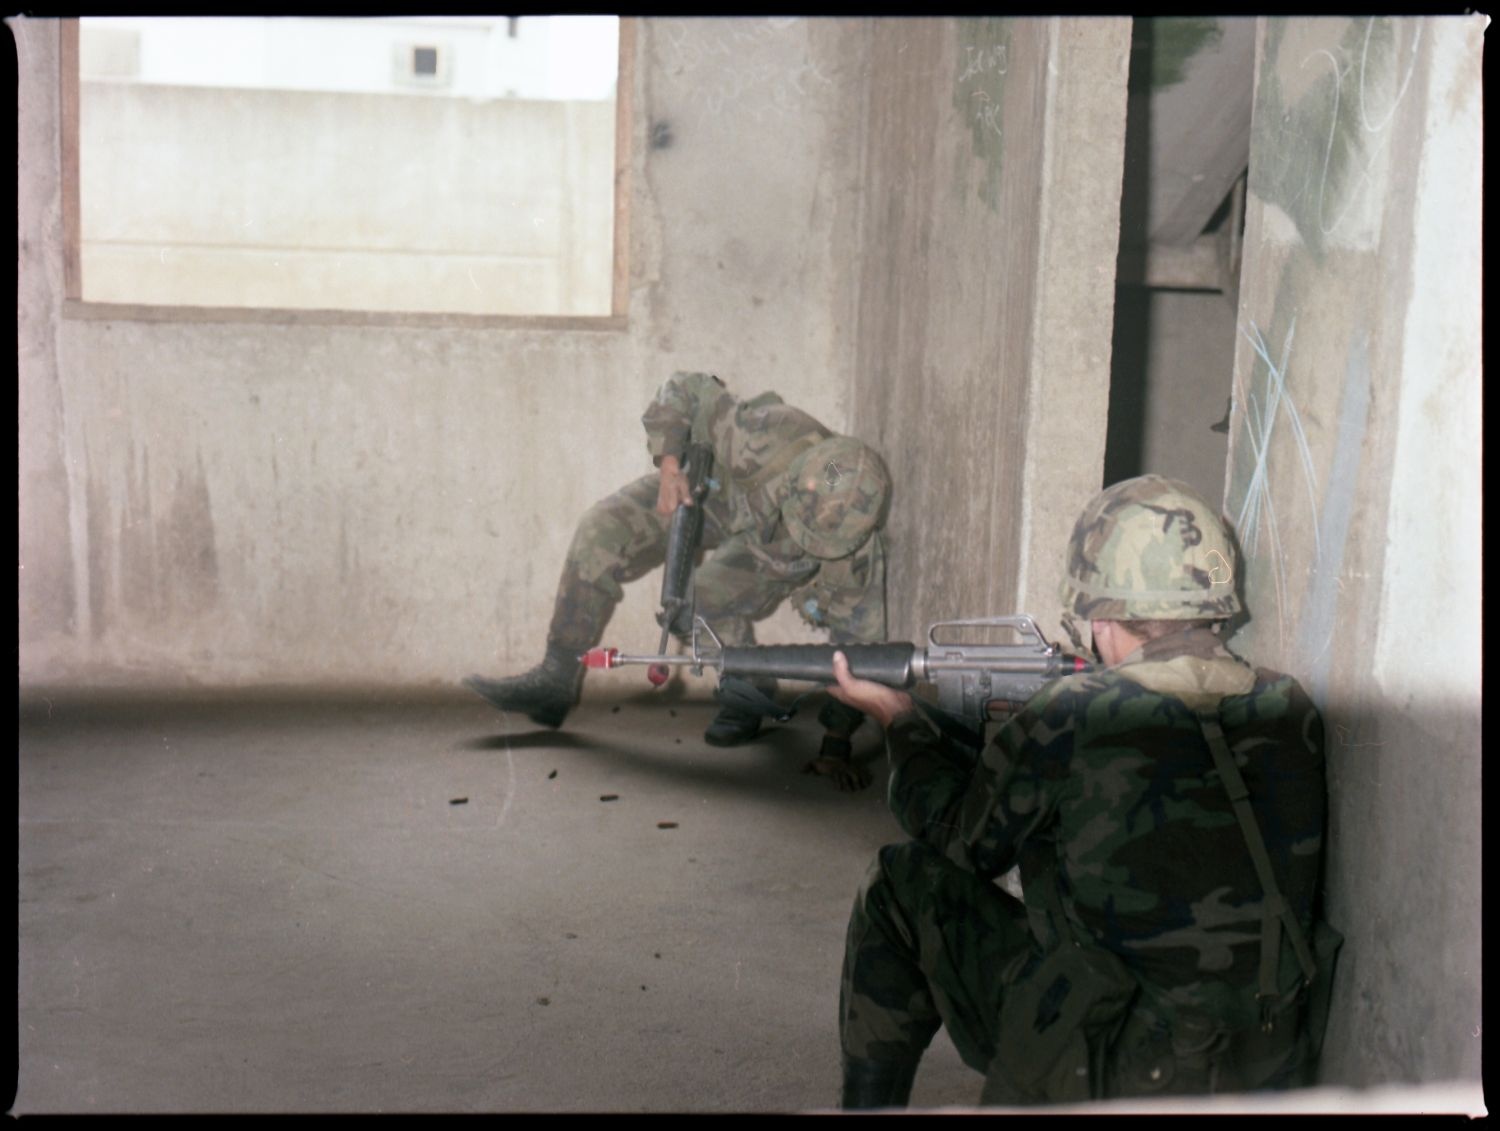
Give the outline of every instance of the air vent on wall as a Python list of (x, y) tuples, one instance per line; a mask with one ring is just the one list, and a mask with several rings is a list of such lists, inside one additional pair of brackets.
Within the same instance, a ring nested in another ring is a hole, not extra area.
[(395, 45), (393, 82), (399, 87), (414, 88), (443, 88), (451, 84), (451, 52), (445, 44), (430, 42), (403, 42)]

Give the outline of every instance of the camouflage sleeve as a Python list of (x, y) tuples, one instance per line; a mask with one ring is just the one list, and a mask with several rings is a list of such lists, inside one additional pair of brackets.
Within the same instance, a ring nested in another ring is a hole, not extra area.
[(1043, 689), (998, 729), (982, 754), (958, 816), (960, 848), (950, 849), (949, 855), (987, 878), (1003, 874), (1016, 864), (1026, 844), (1052, 822), (1070, 778), (1073, 744), (1074, 679), (1063, 679)]
[(695, 422), (708, 416), (719, 400), (730, 397), (722, 382), (715, 376), (705, 373), (678, 371), (662, 385), (642, 416), (642, 423), (647, 434), (648, 449), (655, 463), (659, 464), (663, 455), (681, 455), (693, 434)]
[(905, 832), (943, 851), (952, 862), (985, 878), (998, 877), (1015, 865), (1027, 843), (1050, 823), (1068, 775), (1072, 729), (1067, 724), (1072, 702), (1064, 687), (1066, 681), (1058, 681), (1043, 690), (1000, 727), (980, 757), (940, 735), (923, 716), (912, 714), (894, 722), (886, 737), (890, 759), (889, 804)]
[(958, 838), (958, 812), (975, 770), (975, 756), (942, 735), (927, 717), (915, 710), (894, 720), (886, 732), (886, 743), (891, 769), (888, 785), (888, 804), (901, 827), (910, 836), (946, 852)]
[(877, 530), (862, 548), (848, 558), (822, 563), (809, 596), (801, 608), (804, 618), (815, 625), (828, 627), (832, 643), (866, 643), (881, 642), (887, 639), (885, 588), (885, 558), (882, 535)]

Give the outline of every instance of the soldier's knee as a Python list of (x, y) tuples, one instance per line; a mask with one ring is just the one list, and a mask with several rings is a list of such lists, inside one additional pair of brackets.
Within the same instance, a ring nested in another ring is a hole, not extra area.
[(924, 877), (936, 861), (942, 860), (941, 854), (921, 842), (909, 841), (903, 843), (886, 845), (879, 850), (868, 871), (861, 887), (858, 903), (866, 908), (874, 904), (904, 906), (919, 897), (926, 884)]
[(633, 560), (664, 541), (659, 531), (610, 505), (610, 500), (605, 500), (587, 510), (577, 525), (567, 556), (567, 562), (580, 577), (590, 581), (596, 581), (620, 572)]
[(575, 529), (574, 543), (623, 543), (628, 538), (632, 525), (627, 514), (617, 505), (615, 496), (611, 496), (594, 504), (583, 513)]
[(902, 843), (883, 846), (877, 855), (878, 866), (888, 881), (902, 886), (941, 864), (946, 858), (930, 845), (920, 841), (911, 840)]

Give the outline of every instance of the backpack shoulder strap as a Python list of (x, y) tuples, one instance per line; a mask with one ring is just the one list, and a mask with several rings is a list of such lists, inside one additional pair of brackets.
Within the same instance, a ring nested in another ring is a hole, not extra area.
[(1229, 750), (1216, 710), (1206, 709), (1198, 711), (1198, 721), (1213, 757), (1216, 768), (1232, 804), (1264, 894), (1258, 998), (1261, 1004), (1262, 1027), (1269, 1030), (1278, 993), (1277, 967), (1280, 948), (1280, 928), (1285, 927), (1302, 970), (1305, 986), (1313, 983), (1317, 968), (1297, 917), (1278, 889), (1261, 831), (1249, 803), (1249, 792)]

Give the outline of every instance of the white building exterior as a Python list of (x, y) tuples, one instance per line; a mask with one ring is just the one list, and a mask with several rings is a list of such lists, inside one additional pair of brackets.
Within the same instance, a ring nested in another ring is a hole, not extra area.
[(86, 301), (132, 305), (523, 315), (607, 316), (612, 308), (618, 19), (614, 17), (422, 18), (108, 18), (84, 19), (79, 32), (79, 136), (82, 296)]
[(443, 95), (481, 100), (509, 98), (600, 102), (614, 98), (618, 42), (618, 17), (590, 16), (347, 18), (256, 17), (110, 17), (89, 17), (81, 20), (80, 65), (84, 80), (135, 81), (152, 84), (313, 91)]

